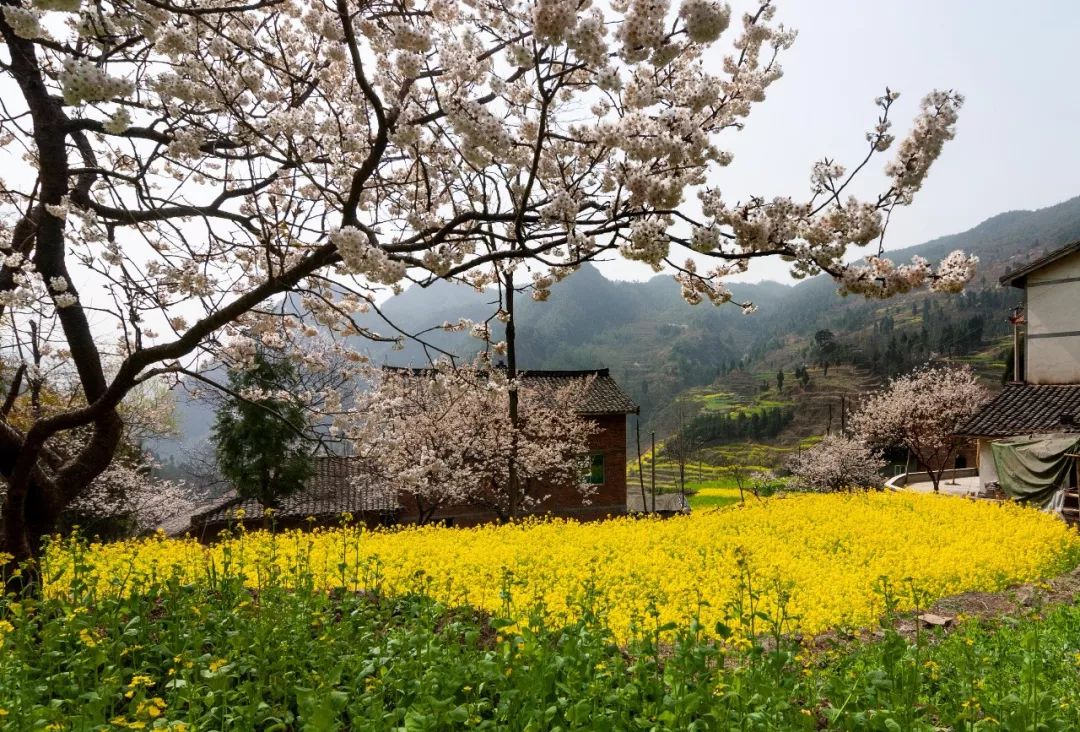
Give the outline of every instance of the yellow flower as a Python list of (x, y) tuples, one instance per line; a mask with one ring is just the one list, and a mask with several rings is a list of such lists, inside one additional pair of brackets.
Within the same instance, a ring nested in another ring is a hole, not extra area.
[(209, 669), (211, 673), (215, 673), (221, 668), (227, 664), (227, 660), (223, 658), (219, 658), (210, 662)]
[[(872, 626), (886, 610), (886, 598), (901, 611), (925, 606), (940, 597), (967, 591), (992, 591), (1054, 575), (1080, 559), (1080, 536), (1054, 517), (1014, 504), (895, 492), (803, 494), (665, 520), (621, 518), (597, 523), (528, 520), (513, 524), (457, 529), (428, 526), (373, 531), (354, 525), (304, 532), (250, 532), (206, 547), (192, 539), (141, 539), (94, 545), (78, 559), (66, 544), (51, 544), (46, 555), (54, 580), (45, 590), (53, 596), (69, 594), (76, 561), (88, 566), (78, 572), (104, 598), (159, 580), (165, 566), (179, 582), (196, 582), (210, 574), (229, 573), (256, 588), (270, 576), (283, 583), (311, 583), (319, 589), (376, 587), (387, 595), (423, 592), (445, 605), (469, 605), (523, 624), (540, 601), (548, 622), (559, 624), (580, 617), (583, 602), (599, 603), (614, 634), (624, 640), (644, 619), (657, 626), (696, 619), (707, 629), (721, 622), (734, 626), (735, 644), (747, 629), (728, 619), (730, 605), (747, 601), (748, 584), (753, 586), (759, 610), (773, 617), (786, 612), (785, 631), (812, 634), (837, 626)], [(1006, 545), (1011, 551), (986, 553), (985, 547)], [(128, 577), (121, 590), (114, 577)]]
[(89, 648), (94, 648), (97, 644), (97, 640), (94, 634), (89, 629), (84, 628), (79, 630), (79, 638), (82, 643)]

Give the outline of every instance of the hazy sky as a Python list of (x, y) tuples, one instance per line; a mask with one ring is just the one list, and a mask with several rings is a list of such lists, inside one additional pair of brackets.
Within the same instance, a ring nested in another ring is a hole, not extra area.
[[(808, 196), (810, 164), (826, 155), (852, 166), (865, 151), (864, 134), (876, 120), (874, 100), (887, 86), (902, 93), (893, 111), (894, 134), (903, 137), (923, 95), (932, 88), (954, 88), (966, 96), (955, 138), (946, 147), (913, 205), (895, 212), (887, 237), (887, 248), (899, 248), (967, 229), (1002, 211), (1044, 207), (1080, 194), (1080, 84), (1077, 77), (1076, 37), (1080, 30), (1080, 1), (1027, 3), (944, 0), (912, 0), (896, 3), (870, 0), (779, 0), (778, 17), (800, 34), (782, 62), (786, 74), (750, 116), (745, 130), (721, 137), (721, 145), (735, 153), (735, 162), (710, 180), (731, 203), (750, 194)], [(653, 273), (644, 265), (613, 261), (600, 266), (608, 277), (643, 279)], [(884, 188), (884, 156), (874, 169), (867, 169), (857, 194), (868, 196)], [(749, 271), (748, 279), (786, 279), (783, 262), (762, 262)], [(748, 5), (740, 0), (732, 0), (733, 10), (740, 14)]]

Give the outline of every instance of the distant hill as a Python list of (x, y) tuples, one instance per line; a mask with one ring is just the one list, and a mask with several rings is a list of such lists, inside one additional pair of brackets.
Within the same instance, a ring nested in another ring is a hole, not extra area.
[[(819, 276), (791, 285), (772, 282), (733, 285), (738, 299), (755, 301), (760, 311), (747, 317), (736, 307), (686, 306), (671, 276), (660, 275), (645, 282), (613, 282), (588, 265), (553, 288), (549, 301), (541, 303), (522, 298), (518, 310), (519, 354), (525, 368), (572, 368), (607, 367), (642, 406), (643, 428), (671, 429), (667, 406), (684, 390), (711, 384), (737, 367), (755, 379), (816, 362), (812, 336), (819, 330), (831, 330), (844, 347), (844, 360), (864, 375), (880, 379), (937, 353), (972, 359), (990, 374), (1004, 359), (1002, 337), (1008, 334), (1003, 317), (1018, 295), (997, 286), (999, 274), (1066, 242), (1080, 238), (1080, 200), (1079, 196), (1043, 210), (1002, 212), (969, 230), (889, 253), (897, 261), (920, 255), (933, 261), (958, 248), (980, 256), (980, 273), (966, 294), (946, 297), (920, 292), (882, 302), (855, 297), (840, 298), (830, 277)], [(460, 285), (440, 281), (428, 288), (412, 287), (382, 305), (384, 316), (368, 312), (362, 324), (380, 333), (395, 333), (390, 323), (406, 332), (416, 332), (463, 317), (482, 321), (493, 312), (493, 296)], [(183, 402), (178, 409), (184, 443), (191, 445), (207, 434), (211, 418), (204, 404)], [(376, 362), (402, 365), (426, 362), (424, 347), (410, 340), (400, 352), (378, 342), (361, 344)], [(434, 345), (466, 357), (477, 343), (466, 334), (434, 331), (424, 338)], [(175, 446), (161, 445), (163, 452), (172, 452)]]

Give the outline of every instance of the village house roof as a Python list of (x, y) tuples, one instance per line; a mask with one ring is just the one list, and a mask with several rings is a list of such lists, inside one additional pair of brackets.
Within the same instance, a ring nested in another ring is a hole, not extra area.
[[(354, 457), (320, 456), (313, 459), (313, 473), (306, 486), (297, 493), (284, 499), (274, 513), (275, 521), (294, 521), (312, 517), (318, 520), (335, 519), (345, 513), (360, 515), (366, 513), (391, 514), (399, 508), (397, 497), (390, 491), (386, 491), (372, 481), (363, 460)], [(231, 495), (210, 510), (191, 516), (191, 528), (196, 534), (201, 526), (234, 522), (241, 509), (247, 519), (255, 519), (262, 516), (263, 508), (256, 499), (238, 497), (234, 491), (230, 491)]]
[(1037, 384), (1009, 383), (993, 400), (958, 429), (958, 434), (974, 437), (1002, 437), (1020, 435), (1054, 433), (1080, 433), (1080, 384)]
[[(545, 390), (554, 390), (566, 384), (568, 380), (579, 379), (590, 379), (589, 384), (576, 409), (577, 413), (584, 416), (596, 416), (616, 414), (637, 414), (640, 408), (622, 389), (606, 368), (576, 370), (520, 370), (519, 376), (526, 388), (535, 388)], [(431, 374), (433, 370), (426, 368), (398, 367), (386, 366), (387, 370), (406, 371), (419, 375)]]
[(1005, 286), (1024, 287), (1026, 276), (1058, 260), (1080, 251), (1080, 239), (1050, 252), (1027, 264), (1008, 272), (1000, 278), (1000, 283)]

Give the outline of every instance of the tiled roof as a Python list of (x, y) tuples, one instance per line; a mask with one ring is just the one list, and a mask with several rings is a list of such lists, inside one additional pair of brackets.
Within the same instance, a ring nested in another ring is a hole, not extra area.
[(1001, 285), (1011, 285), (1022, 287), (1024, 278), (1029, 274), (1051, 263), (1076, 252), (1080, 252), (1080, 240), (1051, 251), (1031, 262), (1006, 273), (1000, 279)]
[[(593, 416), (612, 414), (637, 414), (640, 408), (621, 388), (605, 367), (600, 369), (568, 370), (523, 370), (518, 373), (525, 387), (546, 390), (554, 390), (565, 385), (569, 379), (592, 379), (576, 410), (580, 415)], [(402, 367), (383, 367), (388, 369), (410, 371), (418, 375), (431, 373), (431, 369)]]
[[(314, 459), (313, 474), (304, 489), (284, 500), (275, 513), (277, 520), (336, 517), (347, 512), (358, 516), (363, 513), (392, 513), (399, 508), (397, 497), (391, 492), (380, 489), (360, 459), (335, 456), (323, 456)], [(237, 497), (233, 491), (232, 496), (211, 509), (192, 517), (192, 526), (197, 530), (198, 526), (212, 523), (233, 521), (241, 508), (249, 519), (262, 516), (262, 508), (257, 500)]]
[(958, 430), (958, 434), (971, 436), (996, 437), (1042, 433), (1080, 432), (1080, 384), (1058, 385), (1039, 385), (1014, 383), (1008, 385), (988, 404)]
[(621, 388), (606, 368), (602, 369), (575, 371), (523, 371), (521, 377), (526, 388), (556, 389), (566, 384), (567, 379), (592, 379), (576, 411), (583, 415), (626, 414), (637, 414), (640, 408)]

